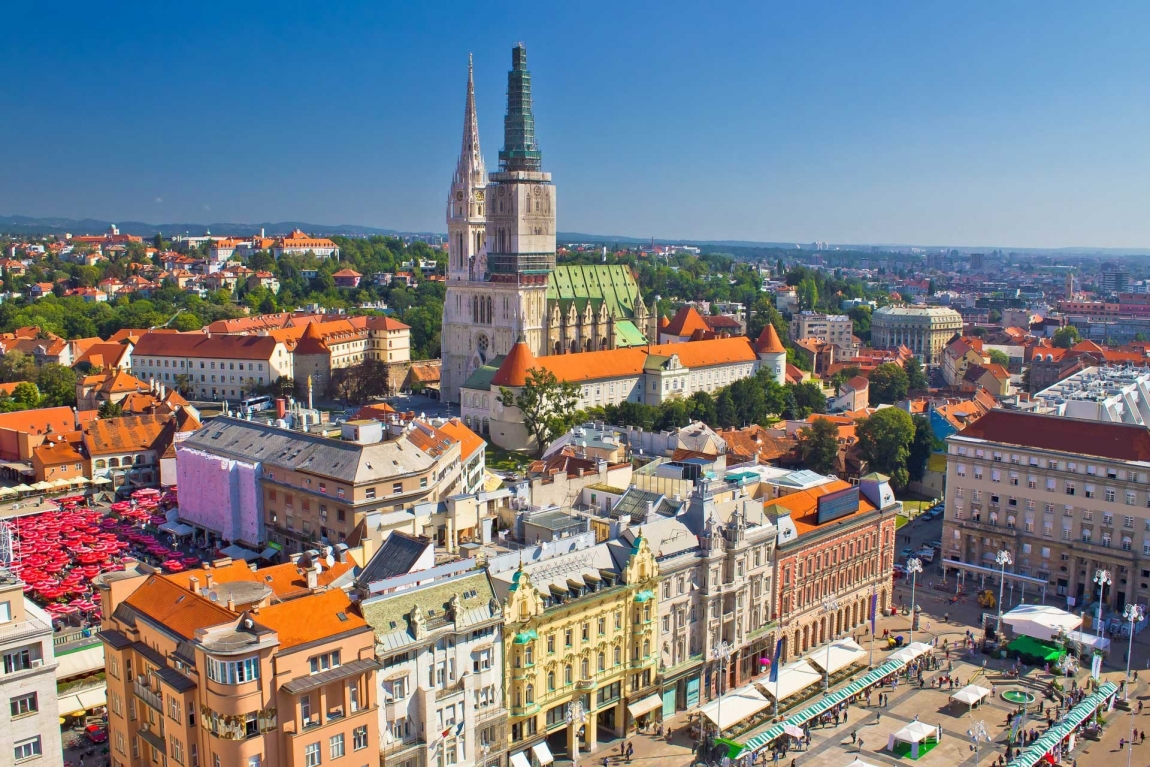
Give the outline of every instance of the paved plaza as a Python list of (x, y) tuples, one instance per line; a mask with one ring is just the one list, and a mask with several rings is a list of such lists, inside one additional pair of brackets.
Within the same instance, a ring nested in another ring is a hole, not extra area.
[[(1009, 662), (990, 660), (983, 654), (965, 655), (952, 650), (948, 659), (940, 648), (935, 652), (942, 669), (924, 673), (925, 689), (901, 682), (885, 707), (858, 705), (848, 708), (846, 720), (835, 726), (812, 726), (810, 748), (790, 752), (777, 764), (787, 767), (793, 762), (798, 767), (844, 767), (857, 757), (873, 765), (937, 767), (987, 767), (1005, 755), (1008, 732), (1007, 715), (1017, 708), (1000, 697), (1006, 688), (1024, 688), (1049, 707), (1050, 702), (1043, 693), (1051, 677), (1039, 668), (1028, 668), (1020, 680), (1007, 679), (1003, 673)], [(1079, 767), (1126, 765), (1127, 756), (1136, 767), (1150, 767), (1150, 742), (1119, 750), (1119, 738), (1129, 739), (1132, 729), (1150, 729), (1150, 632), (1134, 637), (1131, 664), (1141, 677), (1130, 691), (1130, 702), (1145, 701), (1144, 714), (1116, 710), (1106, 715), (1107, 724), (1099, 741), (1084, 739), (1064, 765), (1075, 759)], [(928, 568), (920, 577), (915, 597), (922, 610), (920, 629), (913, 634), (916, 641), (960, 641), (968, 630), (976, 631), (983, 609), (970, 597), (952, 604), (953, 592), (931, 587), (941, 581), (941, 570)], [(678, 767), (691, 764), (694, 744), (688, 736), (686, 711), (663, 723), (672, 729), (671, 741), (651, 735), (635, 734), (627, 740), (635, 749), (630, 764)], [(900, 758), (885, 749), (890, 735), (916, 719), (931, 726), (942, 725), (943, 736), (939, 745), (918, 759)], [(944, 674), (949, 659), (959, 683), (994, 687), (997, 693), (973, 710), (949, 700), (952, 689), (932, 689), (931, 680)], [(941, 532), (941, 521), (911, 524), (899, 531), (899, 547), (935, 540)], [(619, 757), (619, 740), (604, 742), (594, 754), (581, 755), (580, 762), (587, 767), (601, 767), (606, 756), (612, 765), (628, 763)], [(1109, 661), (1103, 668), (1103, 680), (1119, 684), (1125, 675), (1125, 645), (1116, 639)], [(910, 638), (909, 617), (900, 615), (879, 618), (878, 631)], [(977, 720), (983, 722), (992, 742), (980, 744), (977, 765), (967, 732)], [(900, 582), (895, 591), (895, 604), (910, 604), (910, 583)], [(1046, 722), (1031, 707), (1024, 727), (1045, 730)], [(766, 724), (734, 736), (741, 743), (770, 726)], [(891, 652), (876, 648), (873, 661), (877, 668)], [(869, 635), (855, 633), (863, 649), (870, 649)], [(1085, 685), (1088, 673), (1079, 671), (1077, 684)], [(1004, 610), (1014, 607), (1008, 592)], [(772, 765), (771, 754), (765, 753), (766, 765)], [(906, 544), (903, 535), (911, 535), (911, 544)], [(1028, 603), (1038, 595), (1028, 594)]]

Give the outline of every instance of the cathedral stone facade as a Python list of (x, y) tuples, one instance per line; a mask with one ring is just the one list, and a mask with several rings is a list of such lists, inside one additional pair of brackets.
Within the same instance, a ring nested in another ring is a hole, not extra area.
[(448, 198), (449, 265), (443, 318), (441, 392), (445, 400), (459, 402), (460, 390), (468, 378), (498, 357), (506, 355), (521, 337), (535, 357), (643, 345), (654, 336), (654, 313), (646, 311), (634, 276), (623, 265), (556, 266), (556, 192), (549, 173), (542, 171), (542, 158), (535, 139), (530, 73), (527, 69), (525, 46), (513, 47), (504, 130), (504, 148), (499, 152), (500, 170), (487, 175), (481, 155), (471, 66), (469, 70), (462, 148)]

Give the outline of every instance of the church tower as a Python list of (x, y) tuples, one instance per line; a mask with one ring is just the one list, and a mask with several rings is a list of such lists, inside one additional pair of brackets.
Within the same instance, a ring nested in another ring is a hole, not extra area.
[(547, 355), (545, 331), (548, 279), (555, 266), (555, 191), (550, 174), (542, 171), (541, 154), (535, 140), (530, 74), (527, 67), (525, 46), (518, 44), (512, 50), (512, 67), (508, 74), (507, 103), (499, 172), (491, 173), (485, 190), (474, 103), (474, 91), (470, 68), (462, 150), (450, 192), (448, 208), (449, 266), (441, 339), (441, 395), (446, 401), (460, 402), (460, 387), (476, 369), (509, 352), (521, 335), (535, 357)]
[(463, 281), (471, 279), (471, 272), (475, 260), (482, 250), (485, 229), (484, 206), (486, 174), (480, 146), (474, 93), (473, 65), (469, 56), (468, 79), (462, 145), (447, 204), (448, 244), (449, 258), (448, 281)]

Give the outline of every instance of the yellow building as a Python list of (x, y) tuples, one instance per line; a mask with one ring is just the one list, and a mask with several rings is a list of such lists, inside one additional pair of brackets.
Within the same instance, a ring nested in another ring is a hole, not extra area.
[(662, 705), (656, 684), (658, 656), (656, 640), (658, 566), (645, 539), (640, 535), (631, 546), (616, 540), (551, 556), (539, 550), (536, 561), (491, 576), (504, 603), (504, 679), (511, 738), (512, 767), (531, 767), (551, 762), (553, 750), (572, 757), (595, 750), (600, 729), (621, 737), (636, 719), (641, 721)]

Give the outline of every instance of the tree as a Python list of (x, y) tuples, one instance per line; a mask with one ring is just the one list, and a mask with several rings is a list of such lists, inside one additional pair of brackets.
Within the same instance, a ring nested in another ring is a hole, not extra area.
[(1073, 326), (1065, 326), (1056, 331), (1051, 342), (1055, 348), (1069, 349), (1082, 340), (1081, 336), (1077, 328)]
[(41, 367), (37, 379), (38, 388), (44, 394), (43, 406), (73, 406), (76, 402), (76, 385), (77, 375), (71, 368), (54, 363), (48, 363)]
[(1005, 353), (997, 349), (991, 349), (988, 354), (991, 363), (1000, 365), (1005, 368), (1009, 368), (1010, 359)]
[(909, 480), (907, 464), (916, 427), (909, 413), (899, 408), (891, 407), (878, 410), (865, 420), (860, 420), (856, 429), (860, 450), (872, 470), (888, 475), (896, 488), (904, 488)]
[(123, 415), (123, 408), (119, 403), (115, 403), (111, 401), (107, 401), (102, 404), (98, 410), (98, 414), (101, 419), (107, 419), (119, 417)]
[(715, 420), (719, 427), (724, 428), (731, 428), (740, 425), (735, 402), (729, 387), (725, 387), (720, 393), (715, 402), (716, 410)]
[(791, 411), (784, 414), (791, 420), (803, 420), (813, 413), (826, 413), (826, 397), (818, 383), (810, 381), (792, 384), (788, 384), (785, 388), (789, 395), (782, 409)]
[(690, 407), (687, 400), (675, 398), (667, 401), (658, 406), (659, 413), (654, 426), (655, 430), (675, 430), (690, 424)]
[(706, 424), (711, 425), (715, 424), (716, 410), (716, 406), (714, 398), (706, 391), (701, 390), (695, 392), (688, 400), (691, 411), (691, 417)]
[(869, 393), (868, 398), (871, 405), (884, 404), (893, 404), (905, 398), (908, 392), (909, 382), (907, 373), (902, 366), (892, 362), (880, 365), (872, 371), (869, 377)]
[(524, 384), (517, 393), (505, 387), (501, 387), (499, 401), (505, 407), (513, 407), (519, 410), (524, 420), (524, 425), (535, 440), (540, 453), (556, 438), (568, 429), (574, 420), (579, 399), (579, 388), (576, 384), (559, 381), (554, 373), (545, 369), (533, 368), (527, 372)]
[(870, 306), (866, 304), (859, 304), (848, 310), (847, 315), (853, 320), (853, 333), (861, 339), (865, 341), (869, 341), (871, 334), (872, 311)]
[(798, 449), (804, 465), (807, 469), (824, 475), (833, 473), (839, 449), (838, 439), (839, 437), (838, 426), (826, 418), (816, 418), (811, 425), (800, 430), (798, 436)]
[(0, 382), (29, 381), (36, 379), (37, 371), (34, 358), (17, 350), (13, 350), (0, 357)]
[(914, 436), (909, 451), (907, 466), (910, 481), (921, 481), (925, 473), (927, 462), (935, 447), (935, 440), (929, 417), (921, 414), (913, 416)]
[(917, 357), (911, 357), (902, 365), (907, 377), (907, 390), (920, 391), (928, 388), (928, 381), (921, 360)]
[(855, 377), (861, 375), (861, 368), (856, 365), (852, 365), (841, 369), (832, 376), (830, 380), (833, 387), (837, 395), (840, 391), (843, 384)]
[(12, 395), (12, 399), (20, 409), (30, 409), (38, 407), (41, 398), (39, 390), (35, 384), (30, 382), (20, 382), (14, 389)]
[(799, 283), (796, 290), (800, 305), (800, 308), (805, 310), (810, 309), (812, 310), (817, 306), (819, 295), (817, 283), (812, 277), (805, 277)]

